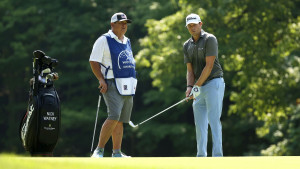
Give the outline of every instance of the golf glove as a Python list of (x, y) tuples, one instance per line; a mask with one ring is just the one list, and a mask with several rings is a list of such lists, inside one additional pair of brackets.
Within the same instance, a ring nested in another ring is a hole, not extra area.
[(191, 91), (189, 96), (193, 96), (195, 98), (199, 96), (200, 94), (200, 87), (196, 85), (194, 85)]

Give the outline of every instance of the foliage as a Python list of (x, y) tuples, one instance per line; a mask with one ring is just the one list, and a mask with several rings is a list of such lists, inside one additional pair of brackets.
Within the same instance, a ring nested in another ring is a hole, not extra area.
[(300, 121), (300, 106), (298, 105), (297, 107), (293, 107), (293, 111), (291, 114), (287, 119), (285, 123), (277, 124), (279, 125), (275, 125), (271, 126), (272, 132), (269, 133), (268, 137), (271, 138), (271, 139), (274, 144), (270, 145), (267, 149), (263, 150), (262, 149), (262, 154), (265, 155), (292, 155), (296, 156), (300, 155), (299, 148), (300, 148), (298, 142), (300, 140), (299, 136), (300, 132), (300, 125), (299, 127)]

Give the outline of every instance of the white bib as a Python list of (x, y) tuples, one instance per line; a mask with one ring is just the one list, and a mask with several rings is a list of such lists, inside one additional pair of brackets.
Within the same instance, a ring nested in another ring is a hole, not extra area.
[(132, 77), (128, 77), (130, 78), (115, 78), (116, 85), (118, 90), (121, 95), (133, 95), (131, 96), (135, 95), (137, 83), (137, 79)]

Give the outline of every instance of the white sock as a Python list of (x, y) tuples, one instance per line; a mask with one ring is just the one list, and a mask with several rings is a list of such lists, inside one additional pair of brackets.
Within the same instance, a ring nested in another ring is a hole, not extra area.
[(99, 152), (104, 152), (104, 148), (97, 147), (96, 150), (101, 151)]

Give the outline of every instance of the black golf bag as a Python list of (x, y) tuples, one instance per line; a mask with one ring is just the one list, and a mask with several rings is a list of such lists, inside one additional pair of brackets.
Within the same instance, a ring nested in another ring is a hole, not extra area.
[(61, 114), (60, 105), (60, 101), (58, 95), (54, 86), (53, 81), (58, 79), (58, 74), (54, 72), (54, 67), (57, 65), (58, 61), (49, 57), (50, 56), (45, 56), (44, 52), (38, 50), (33, 52), (34, 57), (33, 60), (33, 73), (34, 77), (30, 81), (29, 99), (28, 104), (27, 111), (24, 115), (21, 121), (20, 128), (20, 137), (25, 150), (30, 152), (32, 156), (53, 156), (53, 151), (57, 143), (59, 137), (60, 129)]

